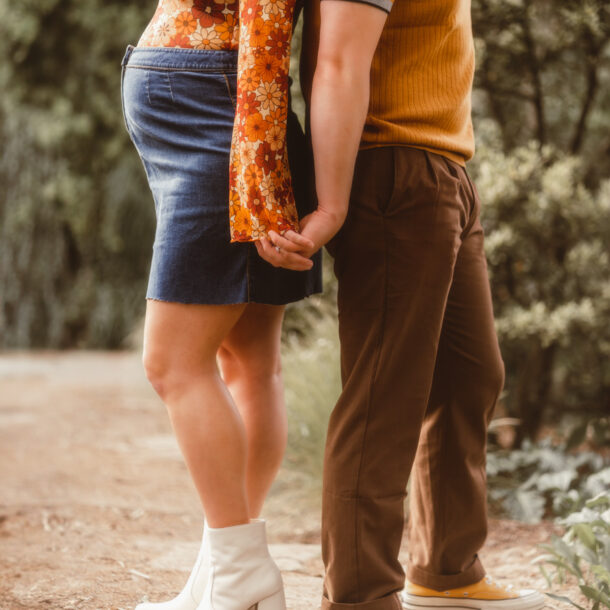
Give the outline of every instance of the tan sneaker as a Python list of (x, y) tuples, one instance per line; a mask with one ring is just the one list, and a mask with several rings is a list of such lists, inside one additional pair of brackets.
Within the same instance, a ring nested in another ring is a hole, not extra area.
[(424, 608), (469, 608), (475, 610), (538, 610), (545, 605), (545, 597), (535, 590), (513, 590), (512, 585), (505, 587), (495, 582), (488, 576), (480, 581), (468, 586), (441, 591), (431, 589), (411, 583), (407, 583), (401, 596), (404, 607), (410, 610), (420, 610)]

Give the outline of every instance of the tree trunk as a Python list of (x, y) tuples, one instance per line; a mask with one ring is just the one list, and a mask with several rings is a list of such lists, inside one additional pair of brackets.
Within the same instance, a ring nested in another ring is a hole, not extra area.
[(540, 429), (544, 413), (548, 405), (552, 382), (556, 345), (544, 347), (537, 343), (531, 351), (520, 372), (517, 384), (517, 412), (521, 422), (515, 440), (515, 446), (519, 448), (525, 439), (535, 439)]

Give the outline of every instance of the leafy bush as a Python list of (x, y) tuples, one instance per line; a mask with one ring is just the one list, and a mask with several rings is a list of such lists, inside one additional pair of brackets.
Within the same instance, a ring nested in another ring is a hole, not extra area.
[(489, 452), (487, 458), (488, 494), (491, 507), (512, 518), (526, 522), (535, 523), (546, 517), (564, 516), (583, 507), (586, 501), (610, 487), (610, 467), (599, 454), (594, 452), (566, 453), (564, 446), (553, 446), (549, 439), (536, 445), (527, 440), (521, 449), (508, 451), (504, 450)]
[(610, 417), (602, 417), (591, 418), (565, 418), (573, 420), (567, 436), (566, 447), (568, 450), (586, 443), (595, 447), (610, 447)]
[[(610, 390), (610, 263), (607, 245), (610, 241), (610, 181), (604, 181), (597, 190), (588, 189), (583, 183), (583, 168), (578, 159), (564, 155), (548, 147), (540, 149), (534, 146), (519, 148), (508, 154), (498, 152), (498, 146), (480, 146), (475, 175), (483, 203), (482, 218), (486, 233), (486, 248), (498, 332), (507, 372), (505, 405), (509, 415), (519, 418), (518, 442), (527, 437), (534, 438), (542, 425), (544, 411), (584, 410), (594, 412), (605, 406)], [(493, 140), (493, 135), (486, 131), (486, 136)]]
[(534, 140), (538, 147), (548, 145), (582, 157), (589, 186), (597, 184), (600, 177), (607, 176), (610, 163), (608, 153), (608, 125), (607, 114), (610, 102), (610, 73), (608, 66), (610, 31), (610, 7), (605, 0), (472, 0), (473, 29), (475, 34), (477, 61), (474, 104), (475, 132), (480, 135), (481, 121), (491, 117), (500, 134), (498, 146), (507, 153)]
[[(587, 501), (582, 509), (559, 521), (567, 530), (562, 537), (554, 536), (550, 545), (540, 545), (548, 552), (539, 561), (541, 570), (551, 589), (554, 582), (564, 583), (568, 578), (576, 578), (580, 590), (592, 603), (592, 610), (597, 610), (602, 606), (610, 608), (610, 492), (605, 491)], [(550, 594), (552, 598), (570, 603), (580, 609), (584, 610), (581, 606), (566, 597)], [(546, 569), (545, 565), (552, 566), (552, 574)]]
[(610, 167), (608, 151), (608, 110), (610, 106), (610, 5), (604, 0), (472, 0), (472, 15), (477, 57), (473, 103), (473, 113), (478, 150), (473, 163), (483, 203), (482, 215), (488, 236), (487, 247), (500, 340), (507, 366), (508, 414), (522, 419), (516, 442), (536, 437), (544, 414), (552, 416), (567, 410), (593, 413), (607, 407), (610, 394), (608, 302), (610, 291), (607, 245), (610, 241), (609, 184), (603, 184)]

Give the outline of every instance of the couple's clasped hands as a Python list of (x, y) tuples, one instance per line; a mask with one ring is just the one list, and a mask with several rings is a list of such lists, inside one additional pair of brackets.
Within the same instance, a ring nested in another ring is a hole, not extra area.
[(300, 222), (300, 233), (290, 230), (281, 235), (274, 231), (270, 231), (267, 236), (255, 242), (259, 255), (275, 267), (280, 267), (297, 271), (305, 271), (311, 268), (313, 264), (311, 257), (331, 239), (339, 230), (344, 220), (343, 216), (319, 206), (314, 212), (304, 217)]

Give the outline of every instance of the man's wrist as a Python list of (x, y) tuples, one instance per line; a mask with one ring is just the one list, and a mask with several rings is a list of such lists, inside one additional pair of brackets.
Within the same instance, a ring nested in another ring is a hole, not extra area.
[(334, 205), (330, 206), (319, 203), (316, 212), (327, 220), (331, 225), (342, 225), (347, 215), (348, 205)]

